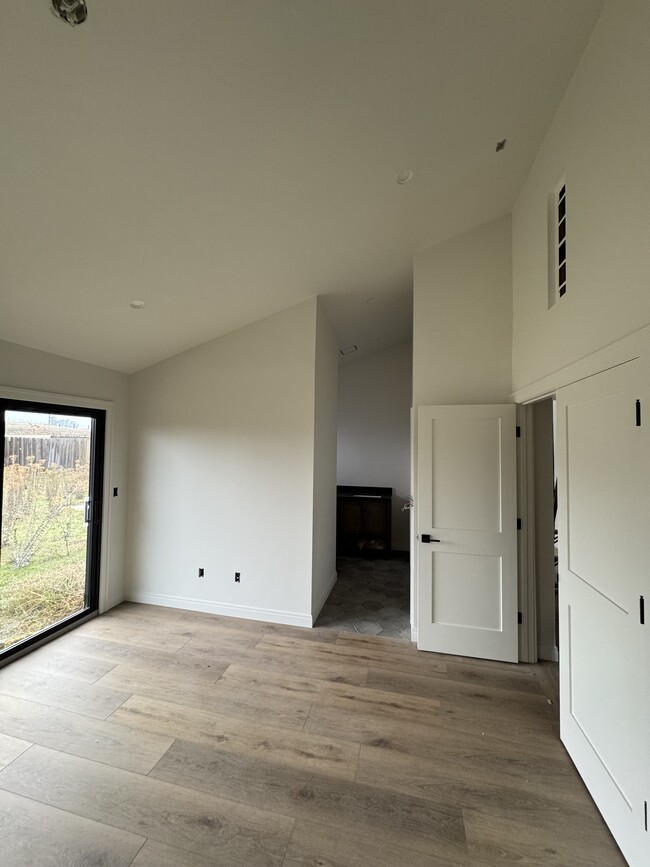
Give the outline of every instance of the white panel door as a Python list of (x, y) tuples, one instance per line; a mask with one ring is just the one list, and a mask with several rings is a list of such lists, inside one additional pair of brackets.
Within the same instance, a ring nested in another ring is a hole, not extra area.
[(418, 553), (418, 649), (514, 662), (518, 660), (517, 595), (516, 480), (515, 405), (486, 405), (482, 406), (434, 406), (418, 408), (416, 521)]
[[(650, 416), (639, 426), (639, 410), (650, 413), (648, 400), (638, 403), (647, 387), (640, 375), (640, 361), (633, 361), (569, 386), (558, 393), (558, 481), (559, 489), (561, 738), (630, 865), (650, 865), (650, 836), (645, 829), (648, 776), (647, 738), (650, 721), (648, 698), (648, 627), (641, 624), (642, 597), (650, 603)], [(646, 605), (646, 623), (650, 617), (650, 604)]]

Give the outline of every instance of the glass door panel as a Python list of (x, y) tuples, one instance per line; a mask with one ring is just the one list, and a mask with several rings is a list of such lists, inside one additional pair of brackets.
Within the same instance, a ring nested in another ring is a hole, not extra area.
[(97, 608), (104, 423), (104, 411), (3, 400), (0, 405), (4, 430), (4, 457), (2, 476), (0, 571), (0, 659), (55, 632), (72, 621)]

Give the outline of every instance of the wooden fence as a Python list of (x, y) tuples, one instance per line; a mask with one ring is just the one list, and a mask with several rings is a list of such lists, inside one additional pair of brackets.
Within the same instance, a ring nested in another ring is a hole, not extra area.
[(74, 468), (78, 460), (82, 464), (89, 464), (90, 442), (90, 436), (86, 435), (40, 436), (5, 436), (4, 466), (12, 462), (22, 465), (26, 465), (33, 459), (38, 462), (42, 460), (47, 468), (54, 465), (66, 468)]

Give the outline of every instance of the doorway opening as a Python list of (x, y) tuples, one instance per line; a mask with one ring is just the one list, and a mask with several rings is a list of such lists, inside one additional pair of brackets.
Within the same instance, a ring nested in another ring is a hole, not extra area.
[(0, 399), (0, 425), (4, 447), (1, 477), (0, 518), (1, 533), (0, 560), (0, 664), (51, 637), (98, 609), (105, 423), (105, 411), (101, 410), (21, 400)]
[(410, 543), (412, 346), (411, 341), (342, 358), (339, 368), (337, 454), (337, 581), (315, 624), (339, 631), (406, 641), (411, 641), (410, 586)]
[(559, 658), (558, 561), (557, 480), (555, 455), (556, 403), (553, 397), (533, 404), (534, 444), (534, 474), (535, 508), (534, 519), (536, 630), (538, 659), (557, 663)]
[(540, 400), (520, 407), (517, 415), (520, 425), (518, 464), (518, 512), (521, 518), (519, 561), (520, 579), (519, 589), (520, 661), (540, 664), (539, 676), (546, 682), (546, 688), (554, 706), (556, 720), (559, 726), (559, 609), (558, 538), (556, 434), (557, 423), (555, 395), (550, 395)]

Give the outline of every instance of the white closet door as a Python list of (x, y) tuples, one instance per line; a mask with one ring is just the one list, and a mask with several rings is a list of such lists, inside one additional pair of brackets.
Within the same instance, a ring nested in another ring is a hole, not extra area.
[[(648, 768), (647, 742), (650, 719), (648, 696), (648, 644), (650, 629), (650, 406), (647, 381), (641, 376), (641, 362), (633, 361), (564, 388), (558, 394), (558, 458), (560, 557), (560, 622), (561, 738), (630, 865), (650, 865), (650, 836), (647, 832)], [(642, 625), (644, 601), (646, 625)]]

